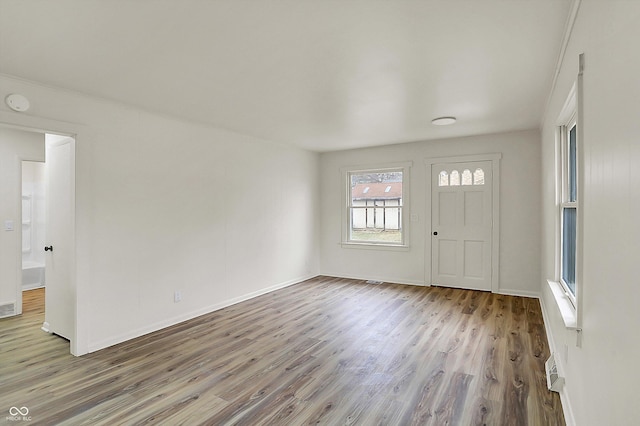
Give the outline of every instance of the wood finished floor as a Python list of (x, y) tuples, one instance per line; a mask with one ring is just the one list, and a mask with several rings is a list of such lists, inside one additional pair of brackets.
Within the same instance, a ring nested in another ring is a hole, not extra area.
[(43, 290), (25, 291), (23, 316), (0, 320), (0, 423), (18, 424), (6, 419), (10, 407), (29, 407), (30, 424), (111, 425), (130, 424), (209, 425), (300, 425), (305, 424), (412, 425), (565, 425), (558, 395), (546, 389), (544, 363), (549, 354), (539, 302), (533, 299), (446, 288), (429, 288), (389, 284), (371, 285), (355, 280), (318, 277), (77, 359), (70, 355), (67, 341), (40, 331), (44, 311)]

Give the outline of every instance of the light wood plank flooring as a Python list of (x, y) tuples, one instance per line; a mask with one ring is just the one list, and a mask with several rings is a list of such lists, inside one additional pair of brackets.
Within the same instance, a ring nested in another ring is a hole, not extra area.
[(6, 420), (10, 407), (29, 407), (30, 424), (111, 425), (129, 424), (287, 425), (318, 424), (403, 425), (564, 425), (559, 396), (546, 390), (544, 363), (549, 354), (539, 303), (533, 299), (446, 288), (429, 288), (389, 284), (371, 285), (359, 281), (326, 277), (318, 277), (80, 358), (69, 355), (68, 342), (40, 331), (44, 310), (42, 289), (25, 293), (25, 312), (21, 317), (0, 320), (0, 422), (17, 423)]

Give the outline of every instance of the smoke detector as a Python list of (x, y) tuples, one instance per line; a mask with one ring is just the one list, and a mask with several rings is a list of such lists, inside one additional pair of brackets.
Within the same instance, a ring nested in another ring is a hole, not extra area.
[(30, 102), (25, 96), (18, 94), (10, 94), (5, 98), (5, 102), (8, 107), (14, 111), (19, 112), (23, 112), (28, 110), (30, 106)]

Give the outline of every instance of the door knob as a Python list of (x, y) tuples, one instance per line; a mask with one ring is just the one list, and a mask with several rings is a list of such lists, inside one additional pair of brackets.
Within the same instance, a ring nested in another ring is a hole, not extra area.
[(44, 249), (46, 251), (53, 251), (53, 247), (51, 245), (49, 246), (45, 246)]
[(435, 230), (433, 233), (434, 236), (437, 236), (438, 234), (437, 230), (436, 232)]

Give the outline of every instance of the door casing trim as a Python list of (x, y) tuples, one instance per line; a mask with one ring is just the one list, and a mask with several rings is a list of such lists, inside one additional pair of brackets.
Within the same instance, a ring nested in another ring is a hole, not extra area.
[(432, 169), (435, 164), (450, 164), (481, 161), (490, 161), (492, 165), (492, 225), (491, 274), (491, 293), (498, 293), (500, 288), (499, 278), (500, 228), (500, 161), (502, 157), (502, 153), (489, 153), (485, 154), (438, 157), (428, 157), (423, 160), (426, 167), (425, 216), (426, 231), (425, 240), (425, 286), (431, 286), (433, 280), (432, 273), (433, 269), (432, 260), (432, 246), (431, 242), (432, 226)]
[[(47, 118), (28, 115), (22, 115), (0, 111), (0, 126), (30, 132), (34, 132), (44, 134), (48, 133), (63, 136), (69, 136), (75, 140), (74, 157), (74, 168), (77, 177), (79, 165), (77, 157), (78, 149), (78, 140), (83, 138), (87, 131), (87, 126), (79, 123), (64, 122)], [(75, 314), (74, 334), (70, 340), (70, 351), (73, 356), (80, 356), (88, 353), (88, 319), (87, 286), (78, 285), (77, 273), (78, 267), (75, 248), (77, 247), (78, 235), (76, 231), (74, 239), (74, 252), (72, 256), (72, 286), (75, 290), (75, 304), (72, 308)], [(77, 182), (74, 188), (74, 197), (75, 201), (73, 209), (77, 214)], [(16, 297), (21, 297), (21, 282), (16, 282)], [(77, 216), (74, 212), (75, 218), (73, 228), (77, 231)], [(16, 266), (21, 272), (21, 265)], [(29, 160), (25, 158), (20, 160)]]

